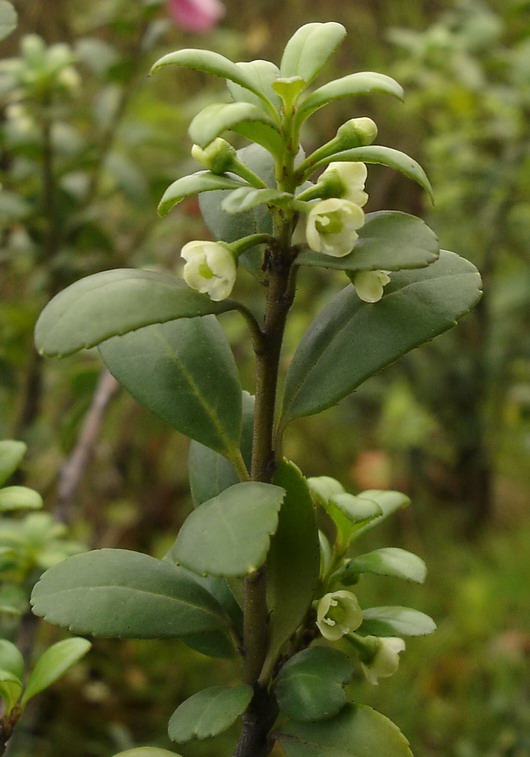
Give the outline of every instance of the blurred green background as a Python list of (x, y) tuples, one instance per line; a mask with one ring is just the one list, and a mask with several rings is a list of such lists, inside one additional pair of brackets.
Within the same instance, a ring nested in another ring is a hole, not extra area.
[[(33, 351), (32, 332), (37, 314), (53, 294), (79, 277), (108, 268), (133, 265), (178, 270), (180, 247), (189, 240), (207, 238), (195, 200), (187, 202), (161, 221), (155, 207), (168, 182), (193, 169), (186, 129), (191, 116), (224, 92), (220, 81), (173, 69), (148, 80), (149, 66), (163, 53), (179, 47), (205, 46), (235, 59), (278, 58), (287, 38), (302, 22), (338, 20), (350, 34), (324, 75), (328, 78), (363, 69), (394, 75), (407, 89), (405, 105), (377, 97), (342, 101), (319, 112), (303, 137), (307, 151), (330, 139), (344, 119), (367, 115), (379, 124), (379, 142), (408, 152), (424, 165), (434, 185), (437, 206), (431, 208), (414, 184), (383, 167), (369, 167), (369, 209), (398, 209), (425, 216), (445, 246), (472, 260), (483, 273), (485, 294), (480, 304), (455, 330), (416, 351), (369, 382), (337, 408), (292, 424), (286, 450), (307, 475), (333, 475), (350, 489), (397, 488), (410, 494), (414, 505), (387, 528), (386, 543), (415, 550), (429, 563), (429, 579), (423, 589), (366, 579), (361, 591), (375, 604), (411, 604), (435, 617), (440, 630), (430, 638), (410, 641), (398, 674), (374, 688), (358, 677), (352, 686), (354, 696), (377, 707), (402, 727), (417, 757), (528, 757), (530, 753), (530, 4), (527, 0), (327, 0), (322, 4), (304, 0), (226, 0), (226, 15), (216, 28), (199, 36), (179, 28), (163, 3), (113, 0), (18, 1), (19, 29), (4, 41), (0, 69), (0, 437), (26, 440), (30, 452), (18, 481), (42, 492), (49, 510), (84, 545), (132, 548), (162, 557), (191, 506), (187, 482), (187, 441), (146, 412), (104, 375), (96, 352), (44, 363)], [(9, 757), (104, 757), (137, 744), (167, 746), (166, 721), (178, 703), (199, 688), (233, 676), (230, 662), (210, 660), (177, 643), (98, 641), (89, 657), (31, 708), (10, 747)], [(287, 339), (285, 365), (312, 316), (342, 284), (338, 273), (313, 271), (304, 275)], [(15, 81), (10, 60), (24, 52), (31, 69), (27, 34), (39, 34), (47, 45), (67, 43), (71, 59), (58, 85), (27, 75)], [(238, 320), (222, 317), (240, 363), (245, 388), (253, 390), (247, 337)], [(181, 750), (189, 757), (230, 755), (230, 736)], [(27, 619), (21, 630), (36, 648), (60, 635), (46, 623), (35, 629)], [(242, 274), (238, 293), (250, 300), (255, 290)]]

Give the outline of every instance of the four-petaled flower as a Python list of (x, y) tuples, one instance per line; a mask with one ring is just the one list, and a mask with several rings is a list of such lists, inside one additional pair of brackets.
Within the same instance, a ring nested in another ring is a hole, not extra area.
[(218, 0), (168, 0), (168, 6), (169, 12), (177, 24), (186, 31), (195, 32), (207, 32), (216, 26), (216, 25), (225, 14), (226, 10), (223, 4)]
[(210, 241), (193, 241), (188, 243), (182, 248), (181, 255), (186, 261), (183, 272), (184, 279), (190, 287), (202, 293), (207, 293), (213, 301), (220, 301), (225, 299), (230, 295), (236, 279), (237, 265), (234, 256), (226, 244)]
[(306, 231), (306, 236), (309, 247), (315, 251), (324, 253), (334, 257), (343, 257), (351, 252), (358, 237), (357, 230), (363, 226), (365, 218), (364, 213), (357, 204), (341, 198), (330, 198), (316, 203), (311, 209), (308, 215)]
[(361, 625), (363, 617), (362, 610), (354, 593), (344, 590), (340, 590), (324, 595), (319, 601), (317, 607), (317, 625), (322, 635), (330, 641), (336, 641), (345, 635), (355, 630)]
[(397, 672), (399, 665), (399, 654), (405, 650), (406, 645), (403, 639), (395, 637), (378, 638), (379, 645), (372, 658), (369, 662), (365, 661), (361, 663), (363, 670), (368, 681), (374, 685), (378, 685), (378, 679), (392, 676)]
[(368, 200), (368, 195), (364, 190), (367, 177), (367, 168), (365, 164), (360, 162), (331, 162), (320, 178), (321, 182), (329, 178), (333, 178), (338, 179), (343, 188), (339, 198), (352, 202), (360, 207), (364, 207)]

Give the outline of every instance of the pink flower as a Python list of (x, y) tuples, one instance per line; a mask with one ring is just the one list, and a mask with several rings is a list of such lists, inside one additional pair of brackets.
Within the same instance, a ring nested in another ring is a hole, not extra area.
[(225, 8), (223, 4), (220, 0), (168, 0), (168, 8), (171, 15), (177, 24), (186, 31), (195, 32), (205, 32), (211, 30), (225, 14)]

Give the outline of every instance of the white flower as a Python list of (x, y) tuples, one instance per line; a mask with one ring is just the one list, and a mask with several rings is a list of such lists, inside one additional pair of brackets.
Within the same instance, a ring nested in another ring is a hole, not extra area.
[(362, 611), (356, 596), (351, 591), (339, 590), (325, 595), (319, 600), (317, 608), (317, 625), (322, 635), (328, 640), (335, 641), (348, 633), (354, 631), (361, 625), (363, 617)]
[(232, 291), (236, 278), (237, 268), (236, 261), (228, 246), (221, 243), (210, 241), (193, 241), (188, 243), (182, 248), (181, 256), (187, 261), (183, 271), (184, 280), (192, 288), (202, 293), (207, 293), (213, 301), (220, 301), (226, 299)]
[(399, 654), (405, 650), (406, 645), (403, 639), (395, 637), (379, 638), (380, 645), (372, 659), (369, 663), (361, 663), (366, 677), (369, 682), (374, 685), (378, 685), (378, 679), (392, 676), (397, 672), (399, 665)]
[(315, 251), (324, 253), (334, 257), (342, 257), (351, 252), (358, 237), (357, 230), (363, 226), (365, 220), (364, 213), (359, 206), (347, 200), (336, 198), (331, 198), (319, 202), (311, 208), (307, 219), (306, 236), (309, 247)]
[(327, 178), (338, 178), (343, 188), (343, 194), (340, 195), (341, 199), (347, 200), (362, 208), (368, 202), (368, 195), (364, 190), (365, 184), (367, 177), (367, 168), (365, 164), (361, 162), (332, 162), (321, 176), (320, 181), (326, 181)]
[(384, 288), (390, 281), (390, 277), (386, 271), (362, 271), (355, 274), (352, 278), (352, 282), (360, 299), (368, 303), (374, 303), (379, 301), (383, 296)]

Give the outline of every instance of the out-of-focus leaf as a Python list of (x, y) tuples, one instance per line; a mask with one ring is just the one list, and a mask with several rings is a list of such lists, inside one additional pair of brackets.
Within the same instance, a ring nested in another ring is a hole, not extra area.
[(25, 443), (19, 441), (7, 440), (2, 440), (0, 443), (0, 487), (4, 484), (19, 467), (27, 451), (27, 447)]
[(91, 647), (91, 643), (87, 639), (77, 638), (70, 638), (59, 642), (47, 649), (38, 660), (28, 679), (22, 700), (22, 705), (26, 704), (30, 699), (53, 684), (83, 657), (87, 654)]
[(41, 508), (43, 504), (42, 497), (38, 492), (23, 486), (11, 486), (0, 489), (0, 513), (17, 510), (33, 510)]

